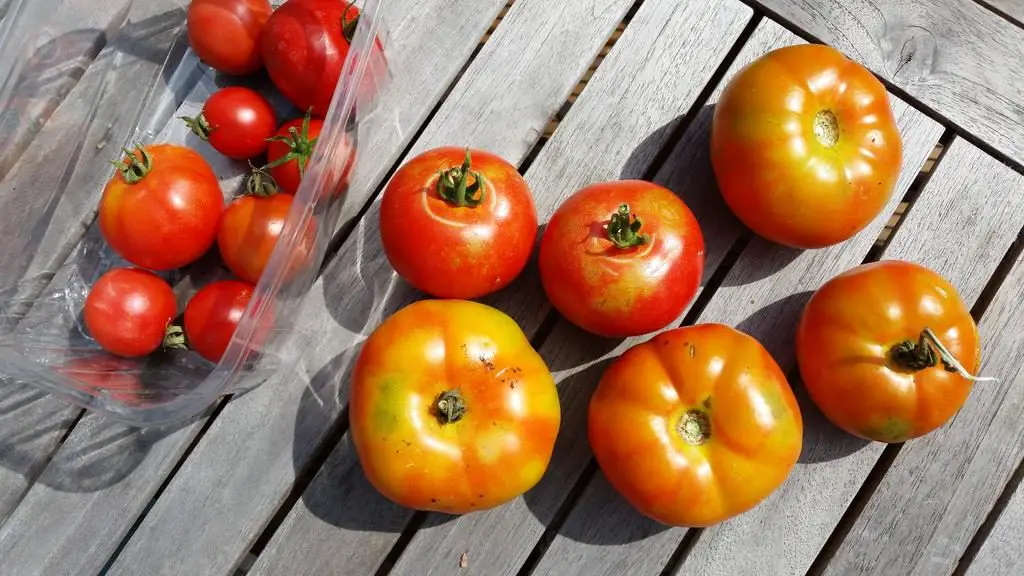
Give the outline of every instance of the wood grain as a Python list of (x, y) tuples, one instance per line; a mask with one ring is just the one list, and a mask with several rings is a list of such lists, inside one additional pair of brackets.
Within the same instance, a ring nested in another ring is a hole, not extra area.
[(965, 576), (1015, 576), (1024, 572), (1024, 558), (1021, 554), (1020, 543), (1024, 537), (1024, 491), (1018, 487), (1001, 514), (973, 561), (966, 569)]
[(1020, 0), (978, 0), (979, 3), (986, 5), (1012, 18), (1017, 22), (1024, 25), (1024, 3)]
[[(750, 17), (750, 10), (736, 2), (704, 7), (697, 1), (656, 0), (645, 2), (557, 130), (525, 174), (533, 190), (541, 218), (545, 221), (562, 199), (586, 183), (644, 172), (693, 102)], [(514, 574), (544, 528), (530, 509), (530, 495), (498, 509), (457, 519), (431, 515), (395, 568), (393, 573), (449, 573), (468, 549), (470, 559), (464, 573)], [(291, 566), (291, 558), (326, 558), (311, 561), (314, 567), (323, 567), (340, 553), (347, 556), (375, 549), (374, 563), (357, 567), (375, 569), (399, 534), (357, 533), (348, 518), (359, 514), (356, 508), (334, 513), (334, 519), (325, 523), (323, 511), (304, 497), (304, 506), (296, 506), (254, 568), (255, 573), (275, 574)], [(529, 335), (537, 329), (543, 316), (536, 303), (523, 304), (523, 292), (540, 290), (534, 277), (491, 301), (514, 316)], [(324, 468), (306, 494), (337, 492), (340, 481)], [(344, 488), (342, 503), (379, 499), (360, 477), (358, 487)], [(566, 492), (575, 478), (552, 479), (552, 472), (541, 482), (548, 486), (544, 493)], [(405, 288), (382, 281), (376, 286), (390, 287), (392, 297)], [(575, 388), (562, 381), (563, 400)], [(513, 521), (528, 525), (524, 531), (508, 528)], [(667, 74), (680, 66), (690, 71), (685, 75)], [(563, 422), (563, 430), (578, 429), (577, 423)], [(398, 509), (400, 519), (410, 512)], [(388, 306), (377, 302), (374, 311)], [(631, 106), (615, 105), (626, 100)], [(521, 6), (520, 0), (509, 15)]]
[(1019, 47), (1024, 44), (1024, 30), (973, 1), (921, 0), (757, 0), (769, 11), (846, 53), (956, 125), (962, 130), (998, 150), (1018, 163), (1024, 163), (1024, 62), (1019, 57)]
[[(793, 311), (802, 305), (793, 297), (817, 286), (832, 274), (859, 262), (868, 251), (940, 136), (942, 128), (902, 102), (894, 100), (894, 107), (905, 148), (903, 174), (887, 206), (866, 230), (844, 244), (824, 250), (800, 253), (754, 238), (699, 317), (697, 322), (720, 322), (737, 326), (767, 343), (785, 341), (792, 332)], [(685, 530), (660, 525), (640, 515), (612, 490), (603, 476), (599, 473), (580, 498), (539, 564), (538, 574), (620, 574), (627, 567), (630, 574), (659, 574), (685, 534)], [(799, 42), (797, 38), (770, 20), (760, 24), (712, 97), (712, 102), (716, 102), (722, 85), (742, 66), (771, 49)], [(692, 166), (685, 173), (701, 172), (707, 185), (695, 188), (690, 182), (678, 182), (682, 191), (719, 197), (710, 168), (706, 161), (696, 171)], [(707, 149), (707, 126), (693, 126), (682, 145), (688, 154)], [(589, 460), (591, 456), (588, 446), (576, 446), (574, 460)], [(587, 395), (574, 408), (581, 422), (585, 421)], [(589, 391), (597, 382), (597, 373), (585, 384)], [(706, 217), (699, 217), (704, 229), (708, 229)], [(781, 362), (779, 351), (769, 348)], [(653, 535), (638, 542), (642, 534)], [(578, 361), (577, 356), (566, 360)]]

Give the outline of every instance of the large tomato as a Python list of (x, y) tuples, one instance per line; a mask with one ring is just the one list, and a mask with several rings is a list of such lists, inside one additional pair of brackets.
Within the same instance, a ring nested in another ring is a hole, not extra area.
[(704, 267), (704, 242), (698, 223), (686, 205), (669, 190), (650, 182), (631, 180), (599, 183), (583, 188), (564, 202), (552, 217), (541, 240), (539, 266), (544, 289), (555, 308), (570, 321), (592, 333), (608, 337), (635, 336), (664, 328), (683, 314), (699, 287)]
[(149, 271), (131, 268), (115, 268), (101, 276), (92, 287), (84, 303), (83, 317), (87, 331), (102, 348), (114, 355), (129, 358), (144, 356), (153, 352), (163, 343), (168, 327), (178, 312), (175, 295), (170, 285), (161, 278)]
[(611, 485), (642, 513), (663, 524), (693, 527), (710, 526), (753, 508), (782, 484), (796, 462), (802, 447), (802, 416), (789, 384), (776, 362), (757, 340), (726, 325), (708, 324), (669, 330), (628, 350), (605, 371), (589, 406), (589, 438), (595, 457)]
[[(251, 284), (235, 280), (225, 280), (212, 283), (202, 288), (189, 300), (184, 313), (184, 331), (187, 338), (188, 347), (212, 362), (219, 362), (228, 347), (253, 295), (255, 289)], [(272, 310), (265, 315), (252, 340), (248, 345), (257, 350), (265, 341), (273, 324)]]
[(256, 72), (262, 65), (262, 56), (260, 40), (264, 25), (270, 16), (272, 9), (269, 0), (191, 0), (187, 15), (187, 29), (190, 45), (199, 58), (218, 71), (229, 74), (240, 75)]
[(797, 331), (797, 355), (802, 379), (812, 399), (832, 422), (853, 435), (881, 442), (901, 442), (924, 435), (945, 423), (958, 411), (967, 398), (980, 365), (980, 337), (971, 313), (952, 285), (940, 275), (920, 265), (903, 261), (885, 261), (859, 266), (832, 279), (815, 292), (805, 309)]
[[(266, 68), (276, 87), (300, 110), (311, 110), (315, 115), (323, 117), (329, 108), (354, 36), (360, 13), (354, 3), (341, 0), (289, 0), (275, 10), (267, 21), (262, 38), (262, 52)], [(362, 101), (373, 97), (385, 66), (382, 48), (378, 40), (369, 56), (368, 67), (360, 87)]]
[(194, 118), (182, 117), (196, 135), (209, 142), (214, 149), (228, 157), (236, 159), (253, 158), (263, 153), (268, 148), (268, 140), (274, 135), (277, 128), (276, 114), (268, 100), (256, 91), (244, 87), (230, 86), (217, 91), (205, 102), (201, 113)]
[(516, 168), (500, 157), (489, 152), (451, 147), (444, 147), (425, 152), (410, 160), (399, 169), (386, 187), (381, 201), (380, 230), (384, 250), (388, 259), (399, 275), (415, 288), (437, 297), (466, 299), (480, 297), (505, 287), (523, 270), (531, 254), (537, 231), (537, 216), (531, 192)]
[(458, 514), (492, 508), (524, 493), (539, 481), (548, 465), (560, 425), (559, 401), (552, 375), (516, 323), (500, 311), (472, 301), (428, 300), (414, 303), (385, 320), (364, 343), (354, 369), (350, 399), (351, 435), (367, 479), (386, 497), (408, 508)]
[(105, 187), (99, 206), (99, 226), (104, 237), (114, 251), (133, 265), (152, 270), (169, 270), (182, 267), (196, 260), (213, 246), (224, 202), (217, 177), (201, 155), (186, 147), (170, 144), (158, 144), (125, 151), (127, 157), (117, 164), (118, 171)]
[(711, 138), (711, 160), (722, 196), (739, 219), (756, 233), (776, 243), (799, 248), (816, 248), (837, 243), (853, 236), (877, 216), (893, 193), (902, 162), (902, 144), (885, 88), (868, 70), (825, 45), (798, 45), (774, 50), (742, 69), (728, 84), (714, 110)]

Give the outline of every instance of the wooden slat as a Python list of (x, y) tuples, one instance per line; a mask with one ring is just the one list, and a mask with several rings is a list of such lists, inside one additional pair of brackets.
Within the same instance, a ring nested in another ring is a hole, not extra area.
[(1024, 3), (1020, 0), (977, 0), (981, 3), (987, 5), (996, 10), (1012, 18), (1019, 23), (1024, 24)]
[(1024, 30), (971, 0), (757, 0), (766, 9), (861, 62), (970, 134), (1024, 165), (1024, 61), (1019, 56), (1019, 47), (1024, 44)]
[[(307, 385), (290, 373), (283, 380), (269, 382), (226, 408), (151, 511), (112, 568), (113, 574), (155, 570), (169, 563), (187, 572), (216, 574), (232, 569), (273, 515), (295, 481), (296, 470), (304, 469), (340, 415), (346, 397), (347, 371), (362, 330), (371, 328), (374, 298), (383, 299), (384, 293), (372, 291), (393, 282), (390, 269), (382, 286), (370, 274), (381, 271), (379, 239), (374, 231), (378, 215), (374, 207), (306, 300), (297, 325), (307, 328), (298, 338), (309, 342), (302, 362), (312, 381)], [(413, 152), (438, 145), (455, 143), (487, 148), (516, 163), (522, 160), (631, 4), (628, 0), (577, 2), (567, 5), (531, 0), (520, 0), (511, 9), (415, 145)], [(406, 58), (448, 57), (435, 43), (436, 31), (458, 21), (480, 19), (479, 2), (464, 2), (457, 18), (451, 6), (426, 11), (421, 3), (407, 4), (403, 13), (427, 14), (437, 12), (436, 23), (408, 22), (425, 39), (418, 52)], [(355, 306), (359, 324), (338, 318), (340, 306)], [(409, 289), (396, 287), (386, 307), (413, 296)], [(222, 499), (206, 490), (212, 484), (239, 497)], [(357, 261), (373, 254), (379, 259), (373, 264)]]
[[(525, 174), (535, 193), (543, 221), (563, 199), (585, 183), (643, 173), (718, 66), (750, 17), (750, 10), (736, 1), (706, 5), (696, 0), (649, 0), (644, 3), (553, 136)], [(254, 568), (256, 574), (272, 574), (295, 570), (296, 559), (303, 558), (305, 574), (323, 573), (340, 557), (358, 560), (352, 574), (373, 573), (394, 542), (410, 511), (387, 505), (355, 470), (359, 470), (346, 440), (316, 477), (300, 505), (295, 507)], [(516, 571), (541, 533), (574, 478), (561, 474), (558, 463), (580, 422), (563, 421), (563, 431), (551, 469), (533, 492), (500, 508), (455, 519), (432, 514), (395, 567), (393, 574), (452, 573), (464, 551), (472, 558), (463, 573), (508, 574)], [(529, 335), (536, 330), (547, 307), (522, 300), (526, 286), (491, 299), (516, 317)], [(362, 505), (393, 514), (385, 530), (361, 531)], [(559, 385), (563, 403), (570, 399), (576, 388), (565, 380)], [(545, 520), (534, 515), (534, 494), (542, 494)], [(686, 75), (669, 73), (684, 68)], [(532, 298), (537, 285), (528, 287)]]
[[(796, 382), (805, 418), (804, 448), (799, 462), (782, 488), (753, 511), (702, 533), (682, 569), (712, 576), (775, 573), (802, 573), (807, 570), (883, 451), (883, 444), (863, 442), (827, 424)], [(975, 301), (1024, 223), (1024, 197), (1016, 193), (1022, 185), (1021, 177), (962, 139), (954, 141), (882, 257), (889, 259), (907, 259), (926, 265), (951, 280), (969, 306)], [(710, 319), (732, 319), (761, 339), (786, 370), (794, 367), (793, 336), (801, 308), (813, 289), (841, 270), (837, 255), (813, 268), (813, 281), (794, 283), (786, 277), (804, 273), (802, 263), (818, 254), (803, 254), (779, 272), (745, 288), (751, 275), (767, 266), (780, 266), (779, 252), (763, 245), (754, 247), (738, 263), (727, 285), (739, 283), (740, 287), (720, 290), (704, 317)], [(884, 539), (880, 546), (898, 545), (886, 537), (889, 525), (873, 525), (870, 529)], [(759, 303), (745, 310), (747, 301)], [(759, 311), (764, 302), (774, 302)], [(843, 268), (854, 264), (849, 259)]]
[[(1020, 543), (1024, 537), (1024, 490), (1018, 488), (1011, 498), (984, 542), (974, 560), (965, 571), (965, 576), (1017, 576), (1024, 572), (1024, 557), (1021, 553)], [(1017, 409), (1024, 408), (1017, 403)], [(1019, 282), (1024, 280), (1018, 277)], [(1019, 322), (1014, 328), (1019, 327)], [(1024, 295), (1018, 294), (1018, 298)]]
[[(831, 275), (862, 260), (941, 135), (941, 127), (898, 100), (894, 105), (905, 148), (902, 176), (888, 205), (870, 225), (856, 237), (837, 247), (799, 254), (754, 238), (697, 322), (720, 322), (735, 325), (759, 338), (781, 360), (771, 343), (786, 342), (792, 333), (792, 315), (803, 303), (790, 294), (804, 294)], [(687, 531), (662, 526), (640, 515), (610, 487), (600, 472), (582, 495), (536, 569), (539, 574), (576, 573), (599, 574), (659, 574)], [(761, 23), (727, 74), (719, 88), (741, 67), (771, 49), (800, 41), (771, 20)], [(697, 178), (701, 186), (680, 178), (679, 167), (675, 168), (675, 189), (681, 190), (689, 204), (700, 198), (719, 197), (705, 152), (701, 164), (684, 170), (685, 178)], [(706, 121), (692, 127), (674, 157), (682, 158), (707, 149), (710, 109)], [(581, 442), (574, 447), (574, 456), (562, 455), (562, 461), (573, 460), (579, 467), (592, 457), (588, 446)], [(564, 364), (585, 364), (586, 347), (580, 347), (564, 357)], [(582, 395), (579, 403), (572, 407), (581, 423), (585, 421), (589, 395)], [(582, 384), (589, 392), (596, 384), (601, 372), (594, 372)], [(719, 234), (704, 215), (698, 215), (706, 234)], [(758, 309), (768, 302), (767, 315)], [(710, 101), (716, 102), (720, 91), (716, 90)], [(579, 337), (566, 333), (567, 342)], [(715, 208), (727, 212), (723, 204)], [(564, 344), (571, 351), (575, 344)]]

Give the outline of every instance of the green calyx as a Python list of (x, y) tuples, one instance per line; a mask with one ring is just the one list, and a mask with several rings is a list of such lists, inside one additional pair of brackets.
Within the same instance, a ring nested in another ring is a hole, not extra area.
[(636, 215), (631, 213), (628, 204), (622, 204), (612, 216), (607, 227), (608, 238), (617, 248), (624, 249), (639, 246), (647, 243), (649, 239), (646, 234), (640, 233), (643, 221)]
[(441, 171), (437, 183), (437, 192), (444, 200), (457, 207), (476, 207), (482, 203), (484, 196), (484, 177), (479, 173), (471, 170), (471, 156), (470, 151), (467, 147), (463, 165)]
[(162, 346), (164, 350), (189, 350), (186, 334), (184, 330), (179, 322), (172, 322), (167, 328)]
[(349, 18), (349, 12), (355, 8), (355, 0), (346, 3), (342, 16), (341, 24), (342, 28), (342, 34), (346, 41), (350, 43), (352, 42), (358, 25), (359, 19), (358, 10), (353, 17)]
[(945, 371), (958, 374), (962, 377), (973, 382), (997, 381), (996, 378), (973, 376), (945, 347), (931, 329), (925, 327), (916, 342), (908, 339), (893, 345), (888, 352), (888, 358), (893, 365), (902, 370), (910, 372), (916, 372), (938, 366), (940, 362)]
[(179, 118), (184, 121), (191, 131), (194, 134), (204, 141), (208, 141), (212, 128), (202, 112), (200, 112), (196, 117), (180, 116)]
[(246, 188), (245, 195), (261, 197), (269, 197), (279, 192), (278, 185), (272, 176), (267, 172), (265, 167), (256, 167), (250, 162), (251, 171), (249, 175), (246, 179)]
[(268, 141), (278, 141), (284, 143), (289, 149), (288, 153), (263, 167), (263, 170), (268, 170), (282, 165), (293, 160), (298, 164), (300, 175), (304, 176), (306, 167), (311, 157), (318, 138), (309, 139), (309, 131), (312, 109), (306, 111), (300, 131), (295, 127), (290, 127), (287, 135), (275, 136)]
[(148, 173), (152, 170), (152, 158), (144, 146), (136, 143), (136, 147), (133, 151), (123, 147), (122, 150), (126, 156), (126, 159), (119, 161), (111, 161), (127, 184), (135, 184), (143, 180)]

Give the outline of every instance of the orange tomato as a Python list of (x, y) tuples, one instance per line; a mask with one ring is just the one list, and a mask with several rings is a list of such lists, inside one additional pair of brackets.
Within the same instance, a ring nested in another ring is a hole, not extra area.
[(494, 507), (521, 495), (537, 483), (548, 466), (560, 424), (560, 406), (552, 375), (516, 323), (504, 313), (480, 303), (458, 300), (430, 300), (414, 303), (390, 317), (366, 339), (355, 366), (350, 397), (351, 435), (367, 478), (382, 494), (398, 504), (415, 509), (460, 514)]
[(902, 160), (902, 144), (885, 88), (869, 71), (831, 47), (820, 45), (799, 45), (773, 50), (741, 70), (728, 84), (714, 110), (711, 138), (711, 158), (718, 185), (727, 204), (741, 221), (758, 234), (777, 243), (799, 248), (818, 248), (851, 238), (878, 215), (894, 191)]
[(707, 324), (669, 330), (628, 350), (605, 371), (589, 406), (589, 438), (596, 459), (611, 485), (642, 514), (667, 525), (701, 527), (715, 524), (752, 508), (781, 485), (800, 455), (802, 443), (802, 416), (786, 378), (770, 354), (752, 337), (725, 325)]
[(797, 355), (801, 376), (812, 399), (834, 424), (852, 434), (879, 442), (900, 442), (924, 435), (945, 423), (965, 402), (980, 363), (980, 338), (975, 322), (954, 287), (940, 275), (920, 265), (902, 261), (885, 261), (856, 267), (830, 280), (811, 296), (797, 330)]

